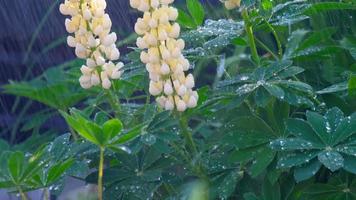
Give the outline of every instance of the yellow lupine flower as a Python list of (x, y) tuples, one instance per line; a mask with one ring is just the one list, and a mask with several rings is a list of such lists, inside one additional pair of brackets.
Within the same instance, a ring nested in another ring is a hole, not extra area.
[(60, 12), (64, 15), (69, 15), (71, 18), (65, 21), (66, 30), (74, 35), (67, 36), (67, 44), (71, 47), (75, 48), (75, 53), (78, 58), (86, 59), (86, 64), (81, 67), (82, 76), (79, 79), (80, 85), (86, 89), (100, 84), (103, 88), (108, 89), (111, 87), (111, 83), (110, 79), (119, 79), (122, 73), (123, 63), (119, 62), (115, 64), (112, 62), (119, 59), (120, 53), (115, 44), (117, 40), (117, 36), (116, 33), (110, 33), (112, 24), (110, 17), (105, 11), (107, 5), (105, 0), (65, 0), (65, 2), (60, 5)]
[(134, 8), (144, 13), (142, 18), (138, 19), (134, 27), (135, 31), (139, 36), (136, 42), (137, 46), (142, 50), (140, 58), (145, 65), (150, 77), (149, 91), (156, 99), (158, 105), (167, 110), (171, 110), (175, 109), (182, 112), (188, 108), (192, 108), (197, 105), (198, 97), (198, 93), (192, 89), (195, 85), (194, 78), (192, 74), (185, 75), (185, 72), (189, 70), (189, 61), (183, 56), (182, 51), (186, 45), (182, 39), (177, 39), (180, 34), (180, 28), (179, 24), (174, 22), (178, 16), (178, 11), (174, 7), (168, 6), (175, 0), (130, 0), (130, 5)]

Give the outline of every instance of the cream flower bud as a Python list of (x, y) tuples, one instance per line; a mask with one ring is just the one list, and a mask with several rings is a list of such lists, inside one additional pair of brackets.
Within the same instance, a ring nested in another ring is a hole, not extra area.
[(164, 63), (162, 63), (160, 70), (160, 72), (164, 75), (166, 75), (170, 73), (170, 68), (168, 64)]
[(150, 27), (151, 28), (155, 28), (159, 25), (158, 24), (156, 19), (151, 19), (148, 24)]
[(83, 59), (86, 58), (86, 50), (84, 46), (82, 44), (78, 43), (76, 45), (75, 52), (76, 56)]
[(104, 30), (102, 26), (97, 26), (94, 30), (94, 34), (96, 35), (100, 35), (103, 31)]
[(192, 74), (188, 74), (188, 76), (187, 76), (185, 81), (185, 85), (188, 89), (192, 89), (195, 85), (195, 83), (194, 78)]
[(197, 106), (197, 99), (193, 96), (191, 96), (188, 101), (187, 103), (187, 107), (189, 108), (193, 108)]
[(113, 48), (115, 49), (112, 49), (109, 59), (113, 61), (116, 60), (118, 60), (120, 56), (120, 53), (118, 49), (117, 48)]
[(148, 45), (146, 41), (141, 37), (140, 37), (138, 38), (137, 39), (136, 43), (137, 47), (139, 47), (140, 49), (144, 49), (148, 48)]
[(164, 5), (168, 5), (174, 2), (174, 0), (160, 0), (161, 4)]
[(73, 47), (73, 48), (76, 47), (77, 42), (76, 41), (74, 37), (70, 36), (67, 37), (67, 42), (68, 46)]
[(160, 3), (159, 0), (151, 0), (151, 7), (153, 8), (157, 8), (158, 7)]
[(92, 17), (92, 15), (89, 9), (85, 9), (83, 12), (83, 16), (85, 20), (90, 20)]
[(171, 83), (169, 82), (171, 81), (166, 81), (166, 83), (164, 85), (164, 93), (167, 95), (172, 95), (173, 93), (173, 88)]
[(141, 0), (141, 2), (137, 9), (143, 12), (148, 11), (150, 9), (150, 5), (149, 5), (148, 1), (143, 0), (142, 2)]
[(230, 10), (236, 8), (236, 7), (240, 7), (241, 0), (226, 0), (224, 3), (225, 7)]
[(150, 94), (154, 95), (155, 96), (161, 93), (162, 92), (162, 88), (160, 83), (159, 82), (155, 82), (151, 81), (149, 86), (149, 90)]
[(100, 79), (98, 75), (99, 74), (93, 73), (91, 76), (91, 83), (94, 87), (95, 86), (100, 84)]
[(155, 46), (157, 43), (158, 42), (156, 37), (154, 35), (150, 34), (148, 34), (147, 37), (147, 43), (152, 46)]
[(173, 110), (174, 108), (174, 102), (173, 98), (168, 98), (165, 102), (165, 106), (163, 107), (167, 110)]
[(91, 34), (88, 38), (88, 43), (89, 47), (91, 47), (92, 48), (97, 46), (97, 42), (94, 36), (92, 35)]
[(161, 28), (159, 28), (158, 31), (158, 40), (163, 41), (168, 39), (168, 35), (165, 29)]
[(99, 66), (101, 66), (105, 64), (105, 60), (102, 56), (98, 56), (96, 59), (96, 64)]
[(174, 21), (178, 18), (178, 10), (176, 8), (170, 7), (169, 10), (168, 14), (169, 20)]
[(179, 112), (184, 112), (187, 108), (186, 103), (184, 101), (179, 99), (176, 103), (177, 109)]
[(180, 34), (180, 27), (178, 23), (176, 23), (172, 25), (171, 30), (169, 33), (169, 36), (173, 38), (178, 38)]
[(161, 96), (156, 98), (156, 102), (158, 103), (160, 107), (165, 107), (165, 104), (167, 100), (164, 96)]
[(149, 63), (149, 57), (148, 53), (147, 53), (144, 51), (142, 51), (140, 55), (140, 60), (144, 63)]
[(178, 90), (177, 92), (179, 96), (184, 96), (187, 91), (187, 88), (183, 85), (181, 85)]
[(97, 66), (95, 61), (93, 59), (89, 58), (86, 60), (86, 65), (91, 68), (93, 68)]
[(102, 44), (106, 46), (109, 46), (113, 44), (117, 41), (117, 37), (116, 32), (115, 34), (114, 32), (104, 37), (102, 41)]
[(76, 24), (73, 24), (71, 20), (67, 19), (65, 21), (65, 25), (67, 32), (72, 33), (74, 33), (77, 29), (78, 28), (74, 25)]
[(105, 89), (109, 89), (111, 87), (111, 83), (106, 72), (102, 71), (104, 72), (101, 72), (101, 77), (100, 75), (102, 82), (102, 87)]
[(84, 65), (82, 65), (81, 69), (80, 69), (82, 73), (82, 74), (86, 75), (90, 75), (92, 71), (92, 69)]
[(140, 6), (141, 0), (130, 0), (130, 6), (134, 8), (138, 8)]

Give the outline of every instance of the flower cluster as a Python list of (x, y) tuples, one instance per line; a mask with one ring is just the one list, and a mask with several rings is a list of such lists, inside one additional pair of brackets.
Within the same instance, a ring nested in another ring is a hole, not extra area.
[(230, 9), (235, 9), (236, 7), (240, 7), (241, 0), (228, 0), (224, 1), (224, 4), (227, 9), (232, 10)]
[(106, 0), (65, 0), (65, 2), (60, 5), (60, 11), (63, 15), (67, 15), (71, 16), (71, 19), (66, 18), (65, 22), (66, 30), (74, 36), (68, 36), (67, 40), (68, 46), (75, 48), (75, 52), (76, 56), (82, 59), (86, 59), (86, 64), (81, 67), (82, 75), (79, 80), (82, 87), (86, 89), (101, 84), (103, 88), (108, 89), (111, 87), (111, 83), (110, 79), (119, 79), (122, 73), (123, 63), (120, 62), (116, 64), (112, 63), (120, 58), (120, 53), (115, 44), (118, 36), (114, 33), (110, 33), (112, 23), (109, 15), (105, 13), (106, 5)]
[(178, 11), (174, 7), (168, 6), (175, 0), (130, 0), (130, 5), (139, 11), (144, 12), (143, 17), (138, 19), (135, 25), (135, 31), (139, 36), (136, 43), (139, 48), (143, 50), (140, 57), (142, 62), (146, 64), (146, 68), (149, 73), (150, 80), (149, 91), (156, 99), (157, 103), (163, 108), (167, 110), (171, 110), (175, 109), (182, 112), (188, 108), (192, 108), (197, 105), (198, 97), (198, 93), (192, 89), (195, 85), (194, 78), (192, 74), (185, 75), (185, 71), (188, 71), (190, 66), (189, 62), (182, 54), (185, 44), (184, 40), (178, 38), (180, 34), (180, 28), (179, 24), (174, 22), (178, 16)]

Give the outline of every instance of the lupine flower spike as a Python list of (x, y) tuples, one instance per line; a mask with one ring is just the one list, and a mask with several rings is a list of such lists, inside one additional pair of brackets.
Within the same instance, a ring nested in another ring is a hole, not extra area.
[(223, 2), (225, 3), (224, 4), (226, 8), (230, 10), (234, 9), (238, 7), (240, 7), (241, 0), (227, 0)]
[(115, 44), (118, 36), (114, 32), (110, 33), (112, 24), (111, 20), (108, 14), (105, 13), (106, 5), (106, 0), (66, 0), (63, 4), (60, 5), (60, 12), (64, 15), (68, 15), (72, 17), (65, 20), (65, 25), (68, 32), (73, 35), (67, 37), (67, 42), (69, 46), (75, 48), (75, 53), (78, 58), (86, 59), (86, 64), (81, 67), (82, 75), (79, 80), (82, 87), (87, 89), (100, 84), (103, 88), (108, 89), (111, 87), (111, 83), (110, 79), (119, 79), (122, 74), (123, 63), (121, 62), (114, 64), (114, 61), (118, 60), (121, 54)]
[(192, 74), (185, 75), (185, 71), (188, 71), (190, 66), (189, 62), (182, 54), (185, 44), (184, 40), (178, 38), (180, 34), (180, 28), (179, 24), (174, 22), (178, 16), (178, 10), (169, 5), (175, 0), (130, 0), (130, 5), (134, 8), (144, 13), (142, 18), (138, 19), (135, 25), (135, 31), (139, 36), (136, 43), (139, 48), (144, 50), (141, 53), (141, 61), (146, 64), (146, 68), (149, 73), (150, 80), (149, 91), (156, 99), (158, 105), (167, 110), (176, 110), (183, 112), (188, 108), (192, 108), (197, 105), (198, 97), (198, 93), (192, 89), (195, 85), (194, 78)]

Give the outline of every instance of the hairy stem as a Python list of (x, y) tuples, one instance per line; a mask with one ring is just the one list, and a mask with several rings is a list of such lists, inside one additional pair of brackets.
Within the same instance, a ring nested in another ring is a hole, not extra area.
[(44, 191), (44, 200), (50, 200), (50, 196), (48, 188), (45, 188)]
[(107, 90), (106, 92), (108, 97), (108, 99), (110, 106), (114, 109), (115, 113), (115, 117), (119, 117), (121, 110), (120, 102), (119, 101), (113, 94), (111, 90)]
[(28, 200), (27, 196), (26, 195), (23, 191), (21, 187), (19, 186), (18, 185), (18, 190), (20, 194), (22, 200)]
[(98, 181), (98, 200), (103, 200), (103, 175), (104, 159), (104, 153), (105, 149), (104, 147), (100, 147), (100, 159), (99, 164)]
[(191, 131), (189, 131), (188, 127), (188, 123), (186, 118), (182, 116), (181, 116), (179, 120), (179, 125), (182, 133), (185, 138), (187, 144), (191, 152), (195, 155), (197, 154), (197, 151), (196, 146), (193, 139)]
[(243, 19), (245, 23), (245, 30), (248, 38), (248, 42), (251, 50), (252, 59), (258, 66), (260, 63), (260, 59), (258, 54), (254, 37), (252, 25), (251, 25), (247, 9), (243, 9), (242, 14)]

